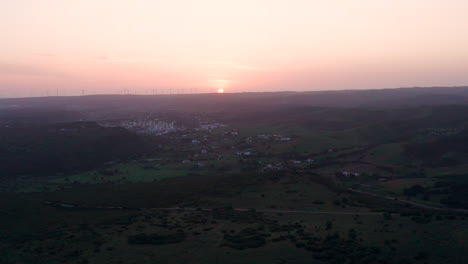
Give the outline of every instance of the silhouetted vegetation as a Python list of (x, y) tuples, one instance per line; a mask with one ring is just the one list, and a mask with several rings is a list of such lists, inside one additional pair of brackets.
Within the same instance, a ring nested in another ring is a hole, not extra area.
[(183, 241), (185, 239), (186, 235), (183, 233), (177, 233), (173, 234), (166, 235), (152, 234), (138, 234), (133, 236), (129, 236), (128, 239), (128, 243), (137, 245), (140, 244), (144, 244), (159, 245), (168, 244), (179, 243)]
[(124, 129), (118, 128), (103, 128), (94, 123), (84, 122), (70, 123), (44, 125), (26, 125), (0, 128), (0, 161), (3, 165), (0, 170), (0, 175), (6, 176), (23, 175), (39, 175), (61, 173), (67, 173), (91, 169), (110, 161), (123, 160), (139, 156), (147, 152), (148, 147), (140, 137)]

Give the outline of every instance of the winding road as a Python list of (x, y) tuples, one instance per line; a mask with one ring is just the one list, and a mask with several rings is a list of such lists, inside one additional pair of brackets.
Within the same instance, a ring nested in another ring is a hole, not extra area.
[(390, 196), (385, 195), (381, 195), (369, 192), (359, 190), (351, 188), (346, 189), (352, 192), (362, 194), (383, 198), (389, 200), (395, 201), (412, 205), (416, 207), (424, 208), (426, 209), (439, 210), (452, 211), (468, 213), (468, 210), (466, 209), (449, 208), (437, 207), (419, 203)]

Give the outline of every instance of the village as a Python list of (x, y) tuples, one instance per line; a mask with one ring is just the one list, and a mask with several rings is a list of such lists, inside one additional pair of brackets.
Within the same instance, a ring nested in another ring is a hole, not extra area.
[[(160, 169), (161, 164), (180, 164), (182, 168), (187, 168), (191, 171), (203, 170), (216, 171), (222, 171), (226, 173), (239, 173), (247, 171), (265, 172), (280, 172), (293, 171), (300, 172), (321, 163), (313, 156), (296, 153), (288, 154), (271, 149), (285, 144), (294, 144), (297, 139), (292, 136), (274, 133), (247, 134), (240, 130), (213, 120), (208, 120), (196, 117), (197, 125), (190, 128), (178, 125), (176, 121), (164, 121), (156, 119), (129, 120), (105, 124), (109, 126), (120, 126), (138, 133), (155, 137), (166, 144), (160, 144), (154, 156), (132, 161), (136, 163), (150, 163), (151, 165), (145, 165), (145, 169)], [(359, 177), (359, 172), (338, 171), (337, 173), (346, 177)], [(328, 149), (324, 153), (332, 153), (334, 149)]]
[(106, 127), (122, 127), (140, 134), (144, 134), (158, 136), (177, 131), (181, 131), (185, 129), (184, 127), (180, 127), (176, 125), (174, 121), (170, 122), (166, 122), (158, 119), (144, 119), (140, 120), (131, 120), (113, 121), (101, 122), (100, 125)]

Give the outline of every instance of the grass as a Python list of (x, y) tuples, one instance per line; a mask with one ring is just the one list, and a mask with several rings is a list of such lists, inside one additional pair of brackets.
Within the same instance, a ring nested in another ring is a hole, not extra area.
[(144, 164), (134, 163), (132, 164), (120, 164), (107, 169), (107, 171), (116, 171), (115, 175), (106, 175), (98, 170), (95, 170), (79, 174), (59, 178), (51, 181), (51, 183), (59, 183), (63, 184), (70, 183), (95, 184), (109, 182), (121, 183), (136, 182), (148, 182), (167, 178), (185, 176), (189, 173), (191, 164), (174, 164), (162, 165), (153, 169), (145, 169), (144, 166), (150, 166), (150, 164)]
[(402, 193), (405, 188), (408, 188), (414, 185), (420, 185), (424, 187), (432, 186), (435, 182), (434, 179), (428, 178), (409, 178), (405, 179), (399, 179), (389, 180), (385, 182), (381, 182), (379, 185), (385, 190), (391, 192)]
[(403, 153), (404, 149), (402, 144), (400, 143), (393, 143), (389, 144), (386, 144), (380, 145), (376, 147), (369, 151), (369, 156), (370, 154), (371, 159), (377, 163), (403, 164), (406, 163), (407, 159)]
[(468, 170), (468, 165), (464, 164), (464, 165), (452, 167), (442, 167), (428, 168), (427, 167), (426, 172), (429, 177), (442, 177), (446, 176), (457, 175), (466, 174)]
[(282, 126), (275, 127), (269, 126), (271, 127), (248, 127), (242, 128), (240, 135), (243, 136), (255, 136), (261, 134), (277, 134), (288, 137), (292, 137), (294, 139), (289, 142), (283, 142), (280, 144), (274, 144), (273, 151), (278, 153), (288, 151), (303, 152), (316, 153), (326, 151), (331, 148), (333, 149), (360, 146), (368, 142), (362, 140), (357, 134), (355, 130), (348, 130), (341, 132), (333, 132), (310, 128), (297, 125), (298, 126), (290, 126), (286, 127)]

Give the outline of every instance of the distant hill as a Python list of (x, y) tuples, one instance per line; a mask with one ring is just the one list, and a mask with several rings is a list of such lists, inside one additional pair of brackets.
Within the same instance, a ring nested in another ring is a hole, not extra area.
[(202, 113), (226, 112), (230, 111), (237, 112), (253, 112), (271, 109), (281, 109), (300, 106), (307, 107), (374, 108), (393, 108), (440, 105), (468, 104), (468, 87), (432, 87), (428, 88), (410, 88), (367, 90), (322, 91), (304, 92), (270, 92), (260, 93), (206, 94), (164, 95), (99, 95), (67, 97), (22, 98), (12, 99), (0, 99), (0, 112), (10, 109), (26, 108), (59, 109), (81, 113), (86, 113), (88, 119), (98, 118), (112, 111), (114, 115), (131, 111), (182, 111)]

